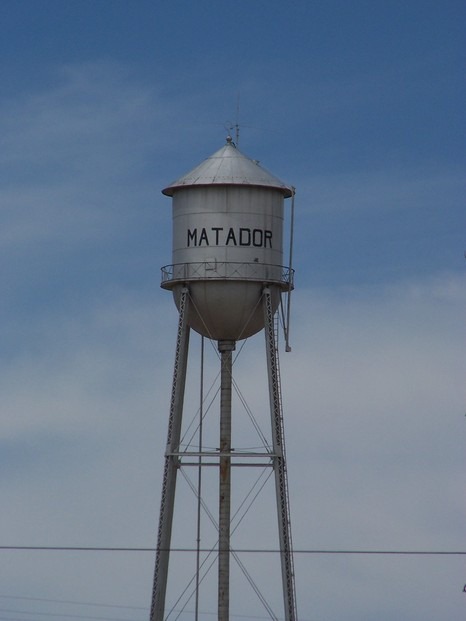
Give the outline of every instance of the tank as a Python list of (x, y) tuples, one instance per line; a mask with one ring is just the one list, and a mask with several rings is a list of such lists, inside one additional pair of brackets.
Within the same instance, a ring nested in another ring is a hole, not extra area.
[(228, 137), (225, 145), (197, 167), (161, 191), (172, 198), (173, 230), (172, 264), (162, 268), (162, 288), (172, 290), (177, 307), (183, 287), (188, 287), (191, 300), (188, 319), (190, 326), (201, 335), (217, 340), (240, 340), (253, 335), (265, 327), (261, 300), (263, 288), (267, 285), (271, 290), (275, 309), (279, 304), (281, 292), (290, 288), (290, 271), (283, 266), (283, 235), (284, 199), (292, 196), (292, 190), (254, 161), (242, 154)]

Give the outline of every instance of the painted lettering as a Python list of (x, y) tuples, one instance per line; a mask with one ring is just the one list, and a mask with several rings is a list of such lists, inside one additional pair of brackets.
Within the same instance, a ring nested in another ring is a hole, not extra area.
[(209, 244), (206, 229), (204, 228), (203, 227), (199, 238), (199, 246), (201, 246), (203, 242), (204, 242), (207, 247)]
[(265, 230), (264, 233), (264, 247), (267, 247), (267, 242), (269, 248), (272, 248), (272, 231), (269, 230)]
[(232, 245), (237, 245), (236, 237), (235, 236), (234, 230), (231, 226), (230, 228), (226, 239), (225, 245), (229, 246), (228, 245), (232, 242)]
[(242, 246), (250, 246), (251, 244), (251, 230), (248, 228), (240, 228), (239, 231), (239, 245)]
[(192, 245), (197, 246), (197, 229), (194, 229), (192, 232), (189, 228), (188, 230), (187, 235), (187, 244), (188, 248), (191, 244), (192, 241), (193, 243), (194, 244)]
[(225, 227), (211, 227), (209, 230), (204, 227), (198, 230), (197, 228), (187, 230), (187, 247), (195, 247), (215, 245), (216, 246), (235, 246), (263, 248), (272, 248), (272, 231), (267, 229), (241, 227), (237, 229), (230, 227), (227, 233)]
[(223, 227), (212, 227), (212, 231), (215, 231), (215, 245), (219, 245), (219, 232), (222, 231), (223, 231)]
[(252, 234), (252, 242), (254, 247), (262, 247), (263, 245), (263, 231), (260, 229), (253, 229)]

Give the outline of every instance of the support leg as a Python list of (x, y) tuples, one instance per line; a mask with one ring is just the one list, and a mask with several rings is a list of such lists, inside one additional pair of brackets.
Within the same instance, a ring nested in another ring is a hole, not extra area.
[(270, 289), (265, 288), (263, 293), (264, 305), (266, 350), (272, 432), (272, 436), (274, 459), (274, 467), (278, 520), (281, 563), (284, 603), (285, 621), (297, 621), (292, 549), (291, 532), (284, 441), (283, 418), (277, 346), (274, 327), (274, 315)]
[(167, 444), (165, 459), (156, 554), (150, 621), (163, 621), (164, 617), (166, 591), (175, 495), (176, 480), (179, 458), (173, 455), (179, 448), (186, 375), (189, 344), (189, 326), (187, 322), (188, 310), (188, 290), (184, 289), (181, 294), (173, 380), (171, 398)]

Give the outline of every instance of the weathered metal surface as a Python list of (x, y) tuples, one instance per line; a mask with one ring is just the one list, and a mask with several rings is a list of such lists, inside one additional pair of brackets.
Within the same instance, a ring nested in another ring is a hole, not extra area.
[[(280, 386), (274, 317), (282, 292), (293, 289), (293, 271), (283, 266), (283, 233), (284, 199), (292, 196), (293, 190), (237, 150), (229, 138), (225, 146), (189, 173), (163, 190), (164, 194), (173, 198), (173, 264), (162, 269), (162, 287), (172, 291), (180, 315), (159, 525), (151, 616), (151, 621), (163, 621), (177, 470), (183, 465), (195, 465), (188, 460), (198, 455), (203, 466), (214, 466), (219, 469), (218, 620), (229, 621), (230, 557), (235, 554), (230, 547), (231, 499), (231, 466), (257, 467), (249, 458), (259, 459), (261, 467), (272, 466), (275, 474), (285, 616), (286, 621), (297, 621), (296, 605)], [(237, 341), (257, 333), (265, 327), (273, 446), (259, 454), (248, 451), (235, 453), (231, 446), (231, 430), (232, 352)], [(220, 441), (218, 450), (181, 452), (179, 445), (190, 328), (218, 342), (221, 360), (220, 421)], [(259, 594), (272, 619), (277, 617)]]
[(297, 621), (296, 596), (294, 574), (294, 566), (290, 514), (287, 474), (282, 402), (278, 354), (274, 316), (270, 291), (267, 287), (264, 291), (264, 314), (268, 377), (273, 449), (275, 455), (273, 460), (274, 466), (278, 524), (279, 530), (280, 552), (284, 605), (285, 621)]
[(218, 621), (229, 621), (230, 583), (230, 536), (231, 514), (231, 446), (232, 424), (232, 352), (235, 348), (235, 341), (219, 341), (218, 346), (221, 357), (220, 420), (220, 443), (219, 452), (224, 454), (220, 457), (219, 470), (219, 506), (218, 583)]
[(284, 281), (286, 270), (283, 266), (283, 236), (284, 198), (292, 195), (291, 189), (237, 150), (230, 142), (188, 174), (166, 188), (163, 192), (172, 197), (173, 217), (172, 269), (163, 272), (162, 287), (173, 290), (175, 302), (179, 307), (180, 291), (184, 285), (189, 288), (191, 300), (189, 323), (196, 332), (215, 340), (237, 340), (247, 338), (263, 329), (264, 323), (260, 302), (264, 283), (273, 289), (273, 306), (277, 308), (281, 291), (289, 288), (289, 277)]
[(187, 322), (189, 302), (188, 293), (186, 289), (182, 292), (179, 313), (179, 318), (171, 399), (170, 406), (170, 411), (161, 499), (156, 558), (153, 585), (150, 621), (163, 621), (164, 615), (172, 528), (177, 474), (180, 459), (175, 454), (179, 449), (186, 378), (190, 328)]
[(227, 139), (227, 144), (212, 155), (195, 168), (172, 183), (163, 190), (164, 195), (171, 196), (180, 188), (192, 186), (213, 185), (245, 185), (263, 187), (272, 187), (280, 190), (284, 197), (290, 197), (292, 193), (291, 188), (260, 166), (258, 162), (249, 158), (241, 153), (232, 143), (231, 139)]

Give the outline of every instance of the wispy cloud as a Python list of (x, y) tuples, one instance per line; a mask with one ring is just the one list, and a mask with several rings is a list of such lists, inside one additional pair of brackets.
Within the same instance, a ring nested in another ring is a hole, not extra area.
[[(62, 67), (51, 86), (1, 105), (2, 162), (5, 178), (0, 194), (2, 208), (0, 217), (2, 353), (0, 360), (1, 415), (0, 419), (2, 510), (0, 518), (4, 543), (66, 545), (154, 545), (177, 313), (169, 295), (158, 290), (158, 266), (170, 262), (170, 203), (159, 194), (162, 185), (197, 163), (199, 129), (172, 131), (182, 115), (182, 95), (167, 102), (161, 85), (143, 86), (129, 67), (105, 62)], [(295, 293), (291, 354), (281, 357), (295, 543), (298, 548), (357, 547), (458, 549), (462, 544), (462, 457), (464, 366), (461, 323), (465, 303), (463, 278), (443, 264), (422, 277), (411, 274), (384, 283), (382, 265), (377, 265), (378, 277), (372, 287), (348, 278), (342, 286), (298, 287)], [(449, 618), (458, 618), (462, 602), (445, 596), (458, 587), (459, 565), (451, 562), (440, 577), (430, 564), (306, 557), (297, 557), (299, 593), (303, 609), (338, 616), (343, 596), (355, 619), (381, 617), (381, 605), (396, 619), (415, 606), (406, 588), (412, 567), (425, 600), (416, 599), (417, 618), (432, 618), (433, 592)], [(441, 209), (443, 196), (454, 220), (462, 182), (455, 170), (433, 165), (430, 170), (372, 172), (315, 174), (303, 166), (297, 178), (302, 248), (313, 233), (327, 246), (339, 217), (356, 218), (350, 239), (368, 213), (406, 213), (413, 204), (431, 214)], [(1, 582), (7, 592), (73, 597), (78, 586), (82, 598), (113, 601), (118, 592), (122, 604), (149, 600), (153, 558), (47, 557), (47, 574), (43, 570), (43, 557), (10, 555)], [(262, 334), (249, 342), (235, 367), (235, 377), (265, 429), (269, 429)], [(257, 522), (241, 541), (266, 541), (275, 524), (273, 508), (257, 529)], [(237, 442), (251, 443), (242, 414), (235, 430)], [(197, 371), (192, 371), (189, 410), (197, 410)], [(207, 371), (215, 378), (219, 363), (212, 353)], [(301, 262), (301, 281), (316, 266)], [(209, 421), (215, 438), (217, 413), (214, 406)], [(325, 214), (332, 214), (328, 231), (321, 225)], [(374, 235), (375, 216), (363, 235)], [(342, 251), (335, 261), (345, 262)]]

